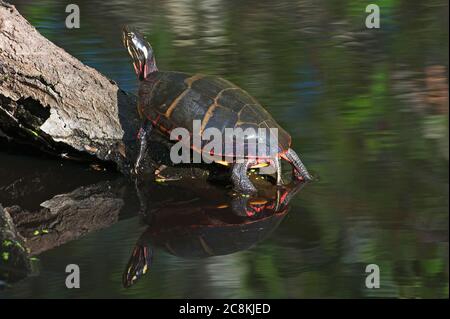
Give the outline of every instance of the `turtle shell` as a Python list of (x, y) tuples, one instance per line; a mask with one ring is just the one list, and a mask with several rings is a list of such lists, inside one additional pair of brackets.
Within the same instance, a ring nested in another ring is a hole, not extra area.
[(241, 224), (207, 225), (199, 225), (194, 227), (186, 228), (181, 227), (172, 229), (166, 229), (154, 232), (150, 229), (146, 239), (150, 242), (164, 248), (170, 253), (176, 256), (184, 258), (204, 258), (214, 256), (226, 255), (248, 249), (265, 240), (279, 225), (286, 215), (287, 210), (282, 213), (271, 215), (261, 219)]
[[(278, 129), (277, 146), (276, 152), (281, 153), (289, 149), (291, 142), (291, 137), (254, 98), (245, 91), (228, 81), (218, 77), (199, 74), (192, 75), (176, 72), (156, 72), (140, 83), (138, 108), (141, 116), (148, 119), (163, 132), (169, 134), (174, 128), (181, 127), (187, 129), (192, 137), (194, 133), (193, 120), (200, 120), (200, 127), (195, 132), (202, 134), (209, 128), (217, 128), (222, 134), (222, 154), (212, 154), (219, 156), (231, 156), (225, 147), (225, 136), (226, 128), (234, 129), (239, 128), (243, 130), (250, 128), (257, 134), (259, 129), (264, 129), (268, 135), (272, 127)], [(274, 154), (270, 150), (270, 138), (266, 139), (262, 146), (266, 148), (265, 152), (254, 153), (256, 149), (248, 146), (259, 138), (254, 135), (244, 135), (243, 144), (245, 157), (262, 157), (256, 154)], [(202, 149), (210, 141), (201, 139)]]

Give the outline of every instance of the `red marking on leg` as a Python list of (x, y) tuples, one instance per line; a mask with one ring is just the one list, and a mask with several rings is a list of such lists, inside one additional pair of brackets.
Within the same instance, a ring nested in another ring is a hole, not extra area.
[(283, 203), (285, 200), (288, 194), (288, 192), (286, 192), (281, 196), (280, 201), (279, 203)]
[(295, 178), (299, 181), (304, 181), (304, 178), (296, 168), (293, 168), (293, 174)]
[(246, 213), (247, 217), (252, 217), (256, 214), (254, 212), (250, 210), (246, 210)]
[(137, 133), (136, 136), (137, 139), (140, 140), (143, 132), (143, 130), (144, 129), (140, 128)]

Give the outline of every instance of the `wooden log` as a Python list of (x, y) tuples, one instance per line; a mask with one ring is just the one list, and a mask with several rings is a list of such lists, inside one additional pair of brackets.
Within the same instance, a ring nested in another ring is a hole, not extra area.
[(37, 147), (44, 151), (67, 157), (88, 154), (96, 158), (118, 164), (119, 169), (123, 169), (129, 152), (133, 150), (135, 135), (139, 125), (139, 118), (136, 111), (136, 97), (120, 89), (115, 82), (107, 78), (94, 69), (87, 66), (42, 36), (26, 19), (21, 16), (14, 6), (0, 0), (0, 137), (15, 142), (27, 143)]

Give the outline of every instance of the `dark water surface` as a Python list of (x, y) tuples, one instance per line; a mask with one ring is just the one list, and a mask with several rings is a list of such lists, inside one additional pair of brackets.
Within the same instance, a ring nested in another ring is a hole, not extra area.
[[(167, 216), (158, 226), (147, 226), (137, 215), (137, 196), (125, 186), (120, 199), (124, 203), (113, 225), (38, 255), (39, 266), (33, 275), (0, 292), (0, 297), (136, 297), (140, 298), (175, 297), (278, 297), (301, 298), (324, 297), (448, 297), (448, 241), (449, 191), (448, 168), (448, 1), (381, 1), (381, 30), (369, 30), (364, 27), (366, 1), (289, 0), (285, 1), (176, 0), (158, 1), (145, 0), (77, 1), (81, 9), (81, 29), (69, 30), (64, 27), (66, 4), (73, 2), (52, 0), (30, 1), (13, 1), (24, 16), (45, 36), (81, 60), (117, 82), (126, 90), (136, 91), (137, 83), (129, 58), (121, 43), (120, 34), (123, 24), (132, 24), (144, 31), (154, 47), (159, 69), (220, 75), (240, 85), (257, 98), (293, 137), (293, 145), (318, 181), (306, 186), (291, 200), (289, 214), (280, 207), (275, 216), (242, 222), (246, 218), (230, 217), (232, 204), (221, 191), (195, 182), (188, 188), (166, 185), (155, 186), (149, 205)], [(0, 202), (5, 206), (19, 205), (31, 211), (55, 195), (69, 193), (81, 187), (104, 182), (119, 183), (121, 178), (113, 173), (99, 172), (86, 166), (2, 150), (0, 154)], [(122, 288), (122, 274), (136, 245), (145, 243), (156, 246), (153, 264), (146, 275), (130, 288)], [(81, 268), (81, 288), (70, 290), (65, 287), (65, 266), (74, 263)], [(381, 285), (379, 289), (365, 289), (365, 266), (373, 263), (381, 268)]]

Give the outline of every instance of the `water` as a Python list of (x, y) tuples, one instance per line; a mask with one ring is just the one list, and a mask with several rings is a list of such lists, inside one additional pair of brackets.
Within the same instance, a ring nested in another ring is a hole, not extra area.
[[(64, 27), (66, 1), (21, 1), (14, 1), (22, 14), (48, 38), (78, 58), (116, 81), (126, 90), (135, 91), (137, 87), (130, 60), (120, 42), (121, 25), (130, 24), (142, 29), (152, 43), (160, 69), (220, 75), (240, 85), (257, 98), (293, 137), (293, 145), (318, 181), (303, 188), (289, 203), (289, 213), (282, 211), (276, 219), (266, 222), (256, 219), (256, 238), (242, 239), (231, 231), (245, 228), (229, 207), (215, 213), (218, 206), (231, 204), (224, 190), (198, 182), (185, 189), (169, 184), (148, 187), (149, 207), (167, 214), (168, 223), (151, 230), (138, 216), (139, 207), (136, 193), (116, 173), (96, 171), (85, 164), (69, 163), (4, 149), (0, 153), (0, 198), (3, 206), (19, 205), (28, 210), (38, 209), (40, 203), (53, 197), (104, 182), (122, 186), (112, 221), (78, 239), (42, 253), (33, 275), (14, 283), (0, 293), (0, 297), (130, 297), (147, 298), (258, 297), (291, 298), (335, 297), (448, 297), (448, 160), (448, 2), (443, 0), (421, 1), (381, 1), (381, 30), (369, 30), (364, 27), (365, 1), (354, 0), (345, 2), (297, 0), (277, 1), (174, 0), (162, 1), (77, 1), (81, 9), (81, 29), (69, 30)], [(122, 276), (134, 247), (146, 243), (153, 247), (154, 259), (148, 273), (127, 289), (122, 286)], [(65, 266), (72, 263), (79, 264), (81, 271), (81, 289), (68, 290), (65, 286)], [(373, 262), (381, 268), (381, 285), (380, 289), (366, 289), (364, 268)], [(206, 258), (187, 258), (186, 254), (217, 253), (223, 251), (231, 254)], [(180, 195), (197, 200), (184, 202)], [(202, 223), (213, 226), (210, 230), (200, 227)]]

